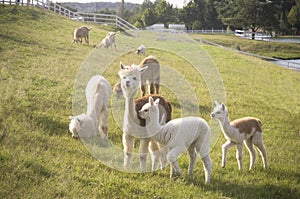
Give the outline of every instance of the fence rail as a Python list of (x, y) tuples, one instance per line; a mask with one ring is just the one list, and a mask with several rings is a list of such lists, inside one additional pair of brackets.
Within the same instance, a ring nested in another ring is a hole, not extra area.
[(85, 13), (75, 12), (68, 9), (56, 3), (54, 3), (48, 0), (0, 0), (0, 3), (4, 4), (15, 5), (30, 6), (34, 6), (46, 9), (61, 15), (63, 15), (71, 19), (84, 22), (100, 24), (103, 24), (115, 26), (119, 28), (124, 31), (127, 31), (138, 30), (137, 28), (125, 20), (121, 18), (116, 15), (101, 14), (89, 13)]

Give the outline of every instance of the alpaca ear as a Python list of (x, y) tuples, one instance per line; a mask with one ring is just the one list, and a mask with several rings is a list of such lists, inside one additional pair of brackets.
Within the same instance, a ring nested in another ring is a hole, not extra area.
[(149, 102), (152, 107), (154, 103), (154, 102), (152, 97), (150, 96), (149, 98)]
[(217, 107), (219, 104), (219, 103), (216, 99), (214, 102)]
[(121, 61), (120, 63), (120, 67), (123, 71), (125, 68), (125, 67)]
[(222, 110), (225, 111), (225, 106), (222, 102), (221, 106), (222, 104)]
[(73, 116), (69, 116), (69, 118), (71, 121), (74, 117)]
[(146, 66), (140, 67), (139, 65), (139, 70), (141, 73), (145, 72), (148, 68), (148, 66)]
[(158, 97), (154, 102), (155, 105), (158, 105), (160, 100)]
[(82, 125), (82, 121), (78, 118), (76, 119), (80, 125), (81, 126)]

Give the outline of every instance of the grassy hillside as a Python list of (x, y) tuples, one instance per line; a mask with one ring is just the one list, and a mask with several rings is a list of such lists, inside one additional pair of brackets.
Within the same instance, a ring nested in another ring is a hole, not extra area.
[[(138, 63), (143, 57), (137, 56), (131, 51), (124, 53), (122, 47), (128, 44), (139, 45), (141, 40), (119, 34), (117, 50), (107, 51), (96, 49), (92, 46), (98, 44), (110, 28), (89, 24), (94, 28), (90, 33), (91, 45), (76, 45), (71, 43), (74, 28), (83, 24), (37, 9), (0, 5), (0, 34), (0, 194), (0, 198), (300, 198), (300, 169), (299, 165), (300, 107), (300, 72), (288, 70), (258, 59), (210, 46), (198, 46), (207, 51), (220, 72), (225, 87), (227, 103), (231, 119), (249, 115), (258, 117), (263, 121), (264, 139), (267, 150), (270, 167), (267, 171), (262, 169), (262, 162), (259, 155), (253, 171), (246, 171), (249, 164), (249, 153), (244, 149), (244, 172), (238, 171), (234, 148), (229, 151), (226, 169), (221, 169), (221, 146), (225, 140), (222, 135), (210, 152), (214, 164), (211, 185), (204, 185), (204, 176), (201, 163), (198, 159), (194, 175), (187, 176), (188, 157), (182, 154), (180, 165), (184, 173), (182, 177), (169, 180), (169, 169), (144, 174), (125, 172), (110, 168), (113, 166), (98, 161), (88, 150), (82, 141), (72, 139), (68, 130), (68, 116), (75, 112), (72, 103), (77, 92), (74, 88), (85, 76), (77, 75), (84, 73), (97, 73), (98, 67), (106, 60), (101, 60), (101, 53), (121, 55), (112, 61), (103, 73), (112, 85), (118, 81), (117, 73), (119, 61), (129, 64), (133, 62)], [(195, 94), (200, 103), (201, 116), (208, 120), (213, 107), (206, 82), (197, 73), (188, 61), (174, 53), (156, 48), (150, 48), (147, 53), (155, 55), (164, 66), (168, 66), (177, 71), (193, 88)], [(111, 141), (117, 146), (121, 147), (121, 129), (116, 123), (116, 114), (112, 113), (110, 118), (109, 135)], [(169, 89), (163, 86), (162, 93), (171, 103), (174, 108), (173, 118), (179, 117), (181, 113), (179, 101)], [(167, 45), (186, 51), (194, 47), (186, 48), (186, 44), (172, 41), (165, 41)], [(82, 71), (86, 65), (92, 71)]]

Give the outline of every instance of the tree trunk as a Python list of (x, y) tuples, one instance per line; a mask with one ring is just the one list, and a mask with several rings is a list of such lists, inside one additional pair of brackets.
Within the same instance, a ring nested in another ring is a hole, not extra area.
[(252, 30), (251, 39), (254, 40), (255, 38), (255, 29), (253, 27)]
[(123, 18), (124, 18), (124, 9), (125, 5), (123, 4), (125, 4), (124, 0), (121, 1), (120, 13), (120, 17)]

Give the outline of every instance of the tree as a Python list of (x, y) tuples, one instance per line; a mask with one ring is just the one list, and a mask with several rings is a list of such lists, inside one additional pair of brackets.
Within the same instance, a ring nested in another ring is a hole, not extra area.
[(288, 21), (291, 25), (292, 23), (293, 28), (297, 29), (296, 30), (296, 34), (300, 29), (300, 0), (299, 0), (295, 2), (297, 4), (293, 6), (289, 12), (288, 17), (287, 15)]
[(142, 15), (142, 20), (145, 26), (148, 26), (153, 24), (156, 23), (156, 16), (153, 10), (149, 8), (147, 8)]
[(258, 29), (271, 29), (270, 24), (277, 24), (277, 20), (276, 15), (277, 11), (277, 7), (275, 3), (268, 0), (224, 0), (220, 1), (216, 1), (215, 6), (218, 13), (219, 17), (224, 24), (235, 27), (240, 27), (245, 29), (249, 29), (253, 32), (252, 39), (254, 39), (255, 33)]
[(121, 0), (120, 14), (120, 17), (123, 18), (124, 18), (124, 14), (125, 4), (124, 0)]
[(176, 20), (173, 20), (174, 16), (174, 14), (172, 6), (170, 3), (166, 2), (166, 0), (160, 0), (155, 2), (155, 12), (157, 15), (157, 21), (161, 23), (165, 23), (164, 24), (167, 28), (167, 24)]

